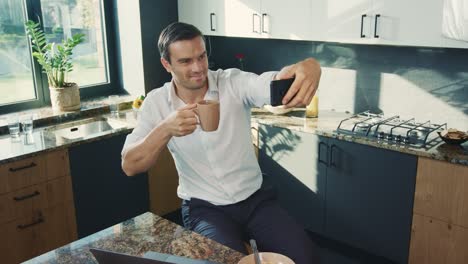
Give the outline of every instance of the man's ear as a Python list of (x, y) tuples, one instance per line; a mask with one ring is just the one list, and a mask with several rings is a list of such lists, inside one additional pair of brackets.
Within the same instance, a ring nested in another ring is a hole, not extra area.
[(163, 66), (169, 74), (170, 73), (172, 72), (171, 64), (168, 61), (163, 58), (160, 59), (160, 60)]

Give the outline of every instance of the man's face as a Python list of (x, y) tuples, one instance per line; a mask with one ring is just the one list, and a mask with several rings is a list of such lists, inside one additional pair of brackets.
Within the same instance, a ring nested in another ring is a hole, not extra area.
[(166, 70), (171, 73), (174, 80), (178, 88), (194, 90), (206, 87), (207, 81), (208, 61), (204, 42), (200, 36), (190, 40), (177, 41), (169, 45), (170, 63), (161, 57), (161, 61)]

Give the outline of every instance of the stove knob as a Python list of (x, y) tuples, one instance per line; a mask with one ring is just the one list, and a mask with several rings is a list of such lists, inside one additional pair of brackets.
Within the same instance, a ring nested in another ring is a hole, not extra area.
[(410, 138), (409, 137), (405, 137), (403, 140), (403, 141), (405, 144), (409, 144), (410, 142)]
[(393, 137), (392, 134), (388, 134), (386, 137), (387, 140), (390, 141), (391, 141)]
[(395, 141), (397, 142), (401, 142), (402, 138), (401, 135), (397, 135), (396, 137), (395, 135)]

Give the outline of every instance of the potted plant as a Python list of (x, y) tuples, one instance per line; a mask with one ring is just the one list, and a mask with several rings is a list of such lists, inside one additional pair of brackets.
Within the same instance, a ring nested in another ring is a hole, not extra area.
[(53, 110), (66, 111), (72, 111), (80, 109), (81, 105), (80, 100), (79, 88), (77, 84), (72, 82), (67, 82), (67, 74), (73, 70), (73, 65), (71, 55), (74, 48), (84, 40), (84, 34), (74, 34), (72, 38), (64, 39), (61, 44), (49, 43), (46, 38), (44, 33), (40, 27), (40, 23), (36, 23), (33, 21), (29, 20), (25, 23), (26, 31), (31, 40), (33, 50), (32, 54), (43, 68), (43, 72), (47, 75), (50, 93), (50, 97)]

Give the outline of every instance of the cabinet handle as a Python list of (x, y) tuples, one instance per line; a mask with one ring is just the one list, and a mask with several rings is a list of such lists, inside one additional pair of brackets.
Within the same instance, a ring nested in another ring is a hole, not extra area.
[(27, 228), (41, 223), (44, 222), (44, 218), (43, 220), (42, 216), (40, 216), (39, 219), (31, 223), (22, 225), (18, 225), (17, 228), (20, 229), (25, 229)]
[(13, 197), (13, 200), (18, 201), (20, 201), (28, 199), (34, 197), (41, 194), (40, 193), (39, 191), (35, 191), (34, 193), (18, 197)]
[(14, 172), (30, 168), (37, 166), (34, 162), (32, 162), (28, 165), (22, 166), (23, 167), (13, 168), (9, 168), (10, 173), (11, 172)]
[(366, 37), (363, 33), (363, 26), (364, 18), (368, 16), (365, 14), (364, 13), (361, 17), (361, 25), (360, 34), (361, 38), (365, 38)]
[(326, 146), (327, 151), (327, 155), (324, 156), (327, 157), (328, 157), (328, 149), (328, 145), (322, 142), (319, 142), (318, 159), (319, 163), (321, 163), (328, 167), (328, 158), (325, 161), (321, 159), (321, 151), (322, 145)]
[(260, 19), (260, 18), (258, 14), (254, 13), (252, 17), (253, 17), (252, 23), (253, 29), (253, 33), (260, 33), (260, 32), (256, 30), (255, 25), (255, 17), (258, 17), (259, 21)]
[(334, 144), (332, 144), (330, 150), (330, 166), (333, 167), (337, 167), (335, 162), (334, 159), (334, 151), (332, 151), (338, 147)]
[(269, 33), (269, 32), (265, 30), (265, 18), (269, 15), (265, 13), (263, 13), (262, 16), (262, 33)]
[(378, 19), (379, 19), (381, 15), (379, 14), (378, 13), (375, 17), (375, 21), (374, 32), (374, 36), (375, 38), (379, 38), (379, 35), (377, 35), (377, 31)]
[(210, 13), (210, 27), (211, 31), (216, 31), (216, 28), (213, 27), (213, 17), (217, 14), (213, 13)]

